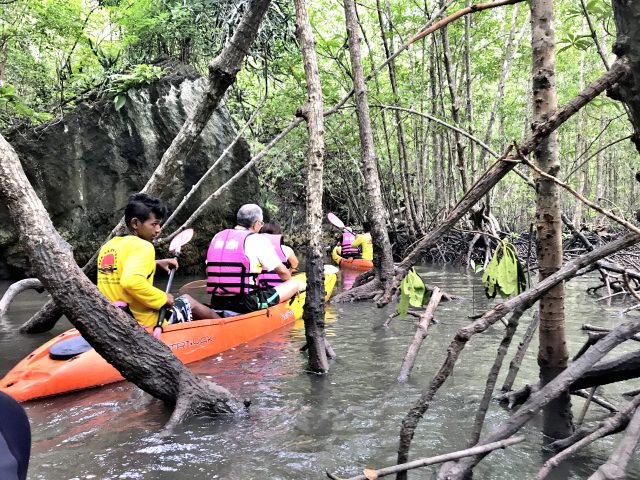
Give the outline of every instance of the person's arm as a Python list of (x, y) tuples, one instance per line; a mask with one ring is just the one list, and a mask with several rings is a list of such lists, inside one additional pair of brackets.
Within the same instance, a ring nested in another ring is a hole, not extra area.
[(155, 253), (153, 245), (150, 243), (140, 248), (136, 255), (130, 255), (123, 266), (123, 270), (120, 282), (121, 287), (126, 290), (128, 294), (141, 304), (152, 309), (158, 310), (170, 300), (165, 292), (153, 286), (147, 279), (153, 266)]
[(285, 256), (290, 265), (290, 271), (292, 272), (296, 270), (299, 264), (299, 262), (296, 255), (292, 248), (286, 245), (282, 245), (282, 249)]
[(284, 281), (291, 279), (291, 271), (282, 263), (280, 263), (273, 271), (278, 274), (279, 278)]
[(356, 247), (362, 250), (362, 244), (363, 246), (365, 240), (365, 236), (363, 235), (358, 235), (355, 239), (351, 244), (352, 247), (356, 248)]
[[(258, 259), (263, 268), (263, 271), (273, 271), (278, 275), (281, 280), (286, 281), (291, 278), (291, 273), (287, 267), (282, 263), (270, 241), (264, 237), (260, 237), (253, 240), (257, 242), (256, 246), (258, 249)], [(256, 237), (254, 235), (248, 238)]]
[(299, 264), (297, 257), (293, 251), (292, 250), (291, 254), (287, 259), (289, 262), (291, 266), (291, 271), (292, 271), (296, 270)]
[(170, 273), (170, 265), (173, 265), (175, 269), (179, 269), (179, 264), (177, 259), (175, 258), (166, 258), (164, 259), (156, 259), (155, 262), (156, 266), (161, 268), (167, 272), (168, 273)]

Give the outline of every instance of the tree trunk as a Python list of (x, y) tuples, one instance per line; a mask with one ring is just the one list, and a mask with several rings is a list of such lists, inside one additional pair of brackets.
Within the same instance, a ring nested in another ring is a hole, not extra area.
[[(467, 15), (464, 20), (464, 36), (463, 45), (464, 67), (465, 87), (466, 91), (465, 102), (467, 125), (468, 133), (473, 136), (475, 124), (473, 105), (473, 87), (472, 80), (471, 57), (470, 49), (472, 42), (471, 30), (473, 16)], [(469, 169), (468, 176), (473, 183), (475, 168), (474, 162), (475, 160), (475, 142), (469, 142)], [(473, 0), (467, 0), (464, 7), (468, 8), (471, 6)]]
[[(407, 226), (410, 236), (414, 237), (421, 232), (420, 226), (416, 219), (415, 207), (409, 177), (406, 147), (404, 128), (400, 112), (396, 110), (394, 112), (397, 142), (398, 160), (400, 167), (401, 184), (405, 203), (405, 215)], [(384, 19), (380, 0), (376, 0), (377, 11), (380, 29), (385, 55), (393, 97), (393, 101), (394, 105), (399, 105), (399, 99), (394, 60), (390, 58), (393, 47), (391, 40), (387, 39)], [(390, 32), (393, 33), (390, 14), (391, 16), (390, 6), (387, 1), (386, 8)]]
[[(544, 123), (557, 108), (557, 101), (555, 87), (555, 61), (553, 19), (554, 12), (552, 0), (535, 0), (531, 3), (533, 103), (533, 126)], [(560, 283), (541, 298), (539, 305), (540, 316), (538, 361), (542, 386), (546, 385), (565, 369), (568, 363), (568, 352), (566, 347), (564, 313), (564, 285)], [(537, 236), (537, 253), (540, 281), (556, 272), (562, 265), (562, 225), (559, 194), (557, 185), (547, 179), (538, 176), (536, 180), (537, 208), (536, 216)], [(543, 432), (550, 438), (565, 438), (573, 432), (570, 395), (567, 391), (545, 406), (543, 417)], [(539, 143), (534, 152), (538, 167), (546, 173), (557, 175), (560, 170), (557, 141), (557, 135), (554, 131)]]
[(175, 357), (169, 348), (139, 327), (135, 320), (110, 303), (83, 273), (74, 260), (71, 249), (54, 228), (42, 203), (29, 183), (13, 148), (0, 135), (0, 176), (4, 179), (0, 184), (0, 196), (5, 202), (29, 259), (34, 272), (70, 321), (101, 356), (116, 368), (125, 378), (160, 400), (176, 406), (168, 426), (173, 426), (187, 415), (197, 413), (229, 413), (236, 409), (227, 390), (197, 377)]
[(307, 226), (307, 291), (303, 314), (306, 342), (309, 358), (309, 369), (314, 372), (323, 373), (329, 371), (329, 365), (327, 360), (324, 323), (325, 312), (324, 303), (323, 251), (322, 232), (322, 212), (324, 140), (323, 102), (315, 48), (315, 43), (304, 0), (294, 0), (296, 15), (296, 35), (302, 51), (309, 103), (303, 107), (301, 113), (307, 122), (309, 141), (307, 176), (306, 218)]
[[(493, 129), (496, 119), (500, 112), (504, 97), (504, 89), (506, 84), (506, 80), (511, 70), (514, 58), (525, 30), (524, 26), (519, 34), (517, 31), (517, 25), (519, 5), (515, 5), (511, 25), (506, 43), (506, 48), (502, 63), (501, 72), (496, 94), (487, 125), (484, 137), (484, 144), (491, 146), (491, 139), (493, 135)], [(487, 166), (486, 157), (488, 152), (484, 149), (480, 151), (479, 164), (479, 168), (486, 170)]]
[[(433, 204), (431, 213), (435, 216), (440, 208), (443, 206), (442, 196), (443, 184), (442, 173), (443, 169), (442, 140), (442, 136), (438, 134), (437, 128), (432, 129), (432, 172), (434, 196)], [(429, 54), (429, 58), (431, 102), (431, 115), (436, 117), (438, 113), (438, 106), (437, 97), (438, 95), (437, 86), (441, 84), (438, 77), (439, 70), (436, 65), (437, 53), (437, 42), (433, 36)]]
[(620, 57), (626, 57), (629, 61), (631, 69), (631, 74), (626, 80), (609, 89), (608, 94), (611, 98), (625, 102), (631, 113), (631, 117), (634, 133), (632, 140), (640, 153), (640, 30), (638, 26), (640, 22), (640, 3), (632, 0), (613, 0), (612, 4), (617, 32), (616, 41), (613, 46), (613, 53)]
[(369, 204), (368, 219), (371, 224), (371, 229), (374, 251), (374, 266), (376, 270), (376, 279), (385, 287), (393, 279), (393, 263), (391, 246), (385, 224), (387, 216), (383, 206), (379, 177), (375, 155), (365, 80), (362, 66), (357, 25), (356, 8), (354, 0), (345, 0), (344, 4), (348, 39), (352, 67), (355, 98), (363, 160), (367, 185), (367, 196)]
[[(160, 197), (171, 185), (171, 180), (177, 171), (183, 167), (184, 160), (194, 145), (229, 86), (233, 84), (238, 73), (256, 35), (262, 19), (268, 8), (271, 0), (251, 0), (244, 15), (233, 36), (218, 56), (209, 63), (208, 89), (189, 116), (160, 161), (158, 166), (146, 184), (142, 191)], [(27, 322), (21, 328), (22, 333), (33, 333), (51, 330), (61, 315), (61, 309), (56, 307), (54, 301), (49, 301)], [(83, 268), (84, 273), (90, 277), (96, 276), (97, 250), (92, 257)], [(124, 232), (124, 219), (121, 220), (108, 237), (110, 238)]]
[[(461, 127), (459, 113), (460, 109), (455, 80), (452, 70), (451, 63), (451, 54), (449, 44), (447, 26), (440, 30), (443, 48), (443, 59), (449, 92), (450, 96), (452, 121), (455, 126)], [(461, 184), (463, 193), (467, 191), (469, 186), (467, 175), (467, 167), (464, 152), (464, 148), (459, 133), (455, 132), (453, 133), (455, 144), (455, 152), (457, 168), (460, 176)], [(457, 198), (457, 195), (452, 193), (451, 198)], [(441, 5), (444, 5), (444, 0), (441, 0)]]
[[(588, 195), (587, 191), (588, 173), (588, 165), (584, 164), (576, 173), (578, 180), (578, 184), (576, 190), (580, 195)], [(581, 129), (577, 129), (575, 141), (574, 156), (576, 164), (579, 162), (580, 156), (586, 147), (586, 142), (583, 136)], [(583, 209), (584, 205), (582, 201), (576, 199), (575, 207), (572, 222), (573, 226), (580, 231), (583, 215)], [(580, 55), (579, 74), (579, 89), (582, 90), (584, 85), (585, 52), (583, 50)], [(583, 125), (583, 112), (579, 112), (577, 116), (577, 125)]]

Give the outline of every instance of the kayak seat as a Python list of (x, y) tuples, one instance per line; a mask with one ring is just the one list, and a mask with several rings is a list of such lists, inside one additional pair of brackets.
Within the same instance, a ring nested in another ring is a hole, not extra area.
[(227, 318), (236, 316), (240, 315), (240, 313), (229, 310), (216, 310), (216, 314), (217, 313), (223, 318)]
[(49, 357), (54, 360), (67, 360), (87, 351), (93, 348), (91, 346), (81, 335), (63, 340), (51, 346), (49, 350)]

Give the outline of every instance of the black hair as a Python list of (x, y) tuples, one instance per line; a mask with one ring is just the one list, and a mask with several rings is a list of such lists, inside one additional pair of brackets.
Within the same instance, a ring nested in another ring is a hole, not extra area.
[(149, 218), (151, 213), (153, 213), (157, 219), (163, 220), (167, 217), (168, 209), (162, 200), (145, 193), (135, 193), (129, 197), (128, 203), (125, 209), (125, 223), (130, 229), (133, 218), (138, 218), (141, 222), (145, 222)]
[(362, 223), (363, 230), (365, 233), (370, 232), (371, 228), (371, 223), (367, 221), (366, 221)]
[(280, 226), (276, 224), (269, 223), (265, 223), (261, 228), (259, 233), (275, 234), (277, 235), (282, 234), (282, 230)]

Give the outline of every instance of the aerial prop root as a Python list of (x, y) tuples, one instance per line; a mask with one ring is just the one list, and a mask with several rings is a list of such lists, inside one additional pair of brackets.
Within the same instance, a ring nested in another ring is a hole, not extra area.
[(42, 284), (38, 278), (27, 278), (14, 283), (10, 286), (0, 300), (0, 317), (6, 315), (10, 305), (16, 296), (25, 290), (34, 289), (40, 293), (44, 291)]
[(160, 433), (161, 438), (171, 435), (177, 426), (192, 416), (203, 415), (224, 415), (240, 413), (241, 409), (237, 401), (228, 390), (214, 383), (200, 379), (190, 372), (186, 375), (182, 374), (179, 383), (177, 399), (172, 414)]
[(362, 300), (369, 300), (374, 298), (382, 292), (383, 288), (382, 284), (377, 277), (365, 284), (340, 293), (331, 299), (330, 303), (344, 303)]

